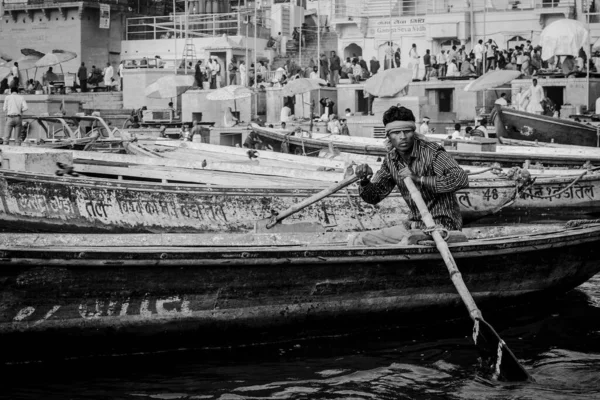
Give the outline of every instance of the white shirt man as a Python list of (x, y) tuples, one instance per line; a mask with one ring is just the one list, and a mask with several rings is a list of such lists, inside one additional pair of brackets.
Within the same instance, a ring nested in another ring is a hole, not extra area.
[(508, 106), (508, 103), (505, 97), (505, 95), (503, 92), (500, 98), (496, 100), (494, 104), (500, 105), (505, 107)]
[(18, 146), (21, 142), (20, 133), (21, 133), (22, 121), (21, 117), (24, 112), (28, 110), (28, 107), (23, 97), (18, 94), (18, 89), (14, 87), (11, 90), (11, 94), (7, 95), (4, 101), (3, 110), (6, 114), (6, 124), (4, 134), (2, 140), (2, 144), (8, 145), (14, 127), (15, 135), (15, 141)]
[(479, 44), (476, 44), (473, 50), (477, 61), (482, 61), (483, 59), (483, 54), (484, 50), (482, 44), (478, 43)]
[(290, 118), (291, 114), (291, 108), (286, 105), (286, 106), (283, 107), (280, 114), (280, 122), (288, 122)]
[(313, 70), (310, 74), (310, 79), (319, 79), (319, 76), (318, 72)]
[(244, 62), (242, 61), (240, 64), (239, 69), (241, 80), (241, 85), (243, 86), (247, 86), (247, 81), (246, 66)]
[(458, 68), (454, 59), (453, 59), (449, 62), (448, 67), (448, 68), (446, 76), (452, 77), (456, 77), (460, 76), (460, 72), (459, 72)]
[(431, 133), (431, 131), (429, 127), (429, 123), (430, 119), (428, 117), (424, 117), (423, 120), (423, 122), (419, 129), (419, 133), (423, 135), (427, 135), (427, 134)]
[(412, 79), (414, 80), (419, 78), (419, 62), (420, 57), (417, 51), (417, 47), (414, 43), (409, 52), (410, 61), (412, 66), (413, 74)]
[(104, 83), (107, 88), (111, 88), (112, 86), (112, 79), (114, 75), (114, 70), (111, 64), (107, 62), (107, 67), (105, 68), (103, 73), (104, 75)]

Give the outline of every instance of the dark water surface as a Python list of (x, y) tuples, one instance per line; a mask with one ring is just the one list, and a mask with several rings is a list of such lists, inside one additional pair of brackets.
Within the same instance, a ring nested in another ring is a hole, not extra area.
[[(487, 381), (478, 374), (477, 353), (469, 338), (471, 326), (467, 319), (452, 323), (442, 323), (408, 332), (390, 328), (379, 328), (360, 334), (322, 338), (276, 345), (272, 344), (231, 349), (183, 349), (173, 352), (68, 360), (60, 362), (2, 366), (0, 397), (12, 399), (237, 399), (600, 399), (600, 274), (576, 290), (542, 305), (522, 307), (488, 318), (535, 379), (535, 383), (511, 384)], [(48, 343), (48, 346), (69, 344)]]

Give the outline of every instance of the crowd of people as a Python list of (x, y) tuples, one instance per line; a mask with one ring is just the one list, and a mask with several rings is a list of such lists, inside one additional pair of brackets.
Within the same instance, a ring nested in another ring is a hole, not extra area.
[(52, 92), (51, 88), (63, 88), (68, 85), (74, 90), (78, 89), (82, 92), (88, 92), (88, 85), (98, 85), (103, 84), (106, 91), (116, 90), (117, 86), (122, 88), (123, 66), (123, 60), (117, 69), (118, 82), (115, 78), (115, 70), (109, 62), (103, 70), (93, 65), (89, 71), (84, 62), (82, 62), (75, 77), (70, 85), (68, 83), (64, 74), (58, 75), (54, 70), (52, 66), (42, 74), (41, 81), (35, 78), (23, 79), (24, 71), (20, 70), (18, 62), (14, 62), (9, 75), (0, 81), (0, 94), (9, 94), (12, 88), (16, 88), (18, 92), (22, 91), (26, 94), (44, 93), (48, 94)]
[[(541, 57), (542, 49), (539, 45), (534, 47), (529, 39), (524, 44), (501, 50), (493, 39), (484, 40), (480, 39), (469, 52), (465, 45), (459, 46), (454, 45), (449, 49), (440, 51), (437, 55), (432, 54), (427, 49), (423, 57), (424, 73), (421, 80), (428, 80), (441, 77), (476, 77), (495, 69), (520, 71), (524, 76), (535, 76), (542, 70), (554, 71), (558, 70), (567, 76), (579, 72), (585, 72), (587, 65), (591, 72), (597, 72), (594, 62), (590, 59), (588, 65), (588, 58), (583, 48), (579, 50), (578, 56), (554, 56), (544, 62)], [(413, 79), (420, 79), (418, 58), (421, 58), (416, 51), (416, 45), (410, 50), (415, 52), (411, 55), (413, 71)]]

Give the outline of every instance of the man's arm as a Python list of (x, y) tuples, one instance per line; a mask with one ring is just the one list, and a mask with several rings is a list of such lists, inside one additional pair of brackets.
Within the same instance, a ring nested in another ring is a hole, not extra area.
[(434, 171), (435, 175), (431, 176), (423, 176), (420, 180), (423, 186), (431, 190), (435, 193), (448, 193), (457, 191), (468, 186), (468, 175), (446, 151), (439, 150), (434, 161)]
[(22, 113), (23, 113), (28, 110), (28, 107), (26, 102), (23, 98), (22, 105)]
[(384, 160), (381, 167), (370, 181), (366, 183), (361, 182), (359, 185), (359, 195), (364, 201), (370, 204), (377, 204), (388, 196), (392, 191), (396, 185), (396, 184), (389, 170), (387, 160)]

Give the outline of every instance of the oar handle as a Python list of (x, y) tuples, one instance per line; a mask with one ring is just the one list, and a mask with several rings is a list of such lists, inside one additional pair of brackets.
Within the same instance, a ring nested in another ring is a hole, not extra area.
[[(439, 231), (433, 230), (432, 236), (441, 255), (446, 265), (453, 283), (468, 310), (470, 315), (473, 320), (482, 319), (482, 315), (469, 291), (466, 286), (463, 280), (460, 272), (446, 242), (442, 237)], [(421, 217), (428, 229), (435, 229), (435, 223), (422, 197), (420, 192), (415, 185), (410, 177), (406, 177), (404, 182), (408, 189), (414, 202), (415, 202), (419, 210)]]
[(275, 216), (266, 226), (268, 230), (273, 227), (278, 222), (315, 203), (328, 196), (333, 194), (346, 187), (358, 181), (360, 179), (355, 175), (353, 175), (340, 182), (296, 204)]

